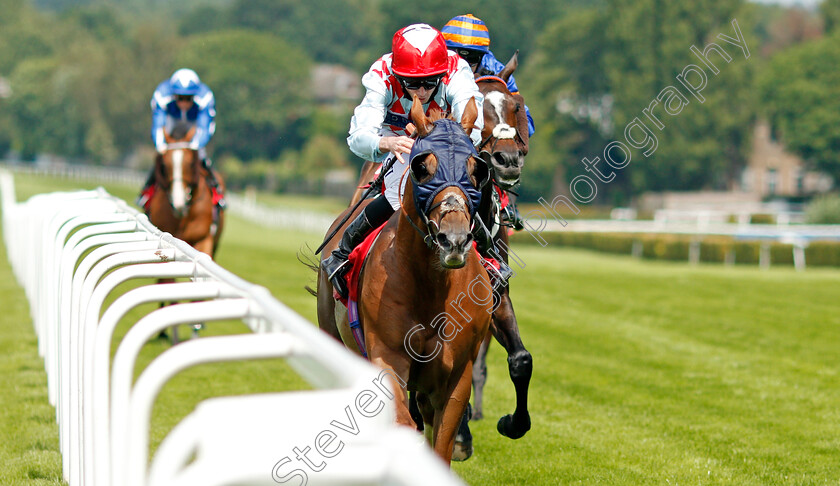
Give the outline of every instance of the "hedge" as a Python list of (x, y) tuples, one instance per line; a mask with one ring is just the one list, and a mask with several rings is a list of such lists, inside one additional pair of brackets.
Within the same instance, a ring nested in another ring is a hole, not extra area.
[[(692, 242), (699, 242), (699, 261), (756, 265), (760, 263), (762, 246), (766, 246), (769, 253), (769, 264), (774, 265), (794, 265), (793, 245), (769, 241), (737, 240), (731, 237), (721, 236), (708, 236), (698, 237), (687, 235), (658, 234), (560, 232), (541, 233), (541, 237), (550, 245), (564, 246), (590, 249), (602, 252), (628, 255), (635, 254), (647, 259), (682, 261), (688, 261)], [(804, 249), (806, 266), (840, 266), (840, 242), (814, 242)], [(512, 242), (519, 244), (537, 244), (536, 239), (525, 230), (512, 235)]]

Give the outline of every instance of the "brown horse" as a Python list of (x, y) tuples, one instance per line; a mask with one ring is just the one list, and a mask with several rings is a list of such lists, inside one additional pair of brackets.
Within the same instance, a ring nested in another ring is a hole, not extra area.
[[(155, 183), (157, 187), (150, 203), (148, 215), (152, 224), (189, 244), (198, 250), (213, 257), (218, 246), (224, 223), (224, 212), (215, 208), (211, 191), (207, 181), (207, 170), (202, 165), (197, 151), (189, 148), (189, 143), (194, 133), (194, 127), (185, 133), (177, 127), (171, 133), (164, 134), (168, 147), (164, 153), (157, 156), (155, 163)], [(223, 180), (216, 174), (220, 189), (223, 189)]]
[[(214, 205), (212, 192), (207, 182), (208, 174), (201, 161), (197, 151), (189, 148), (189, 143), (195, 132), (195, 127), (187, 129), (185, 125), (177, 124), (170, 133), (165, 133), (167, 150), (156, 157), (154, 172), (156, 189), (149, 204), (148, 214), (151, 223), (162, 231), (167, 232), (191, 245), (197, 250), (214, 257), (223, 227), (225, 213)], [(172, 326), (171, 331), (171, 342), (176, 345), (179, 341), (177, 326)], [(217, 172), (216, 177), (221, 191), (224, 187), (222, 177)], [(198, 330), (202, 328), (202, 324), (195, 324), (193, 328), (193, 337), (197, 336)], [(158, 283), (172, 283), (173, 279), (160, 279)], [(162, 331), (160, 337), (167, 338), (166, 332)]]
[[(438, 140), (436, 133), (451, 137), (443, 150), (419, 151), (411, 161), (405, 177), (409, 177), (401, 207), (387, 223), (372, 247), (360, 279), (359, 309), (368, 355), (373, 364), (392, 371), (405, 388), (394, 383), (398, 423), (414, 428), (416, 424), (409, 410), (407, 391), (414, 391), (427, 435), (437, 454), (448, 463), (452, 458), (455, 436), (469, 400), (473, 361), (489, 325), (493, 301), (487, 273), (473, 248), (471, 230), (473, 200), (470, 195), (489, 178), (489, 169), (485, 162), (471, 155), (465, 161), (452, 158), (455, 144), (473, 150), (467, 132), (471, 130), (478, 113), (474, 101), (469, 102), (460, 126), (448, 119), (427, 118), (416, 97), (410, 114), (419, 135), (414, 149), (426, 138)], [(348, 326), (345, 307), (333, 299), (333, 289), (327, 277), (321, 271), (318, 282), (318, 315), (320, 327), (352, 349), (357, 347)], [(438, 178), (460, 171), (468, 176), (470, 188), (459, 185), (442, 185), (420, 209), (416, 206), (414, 194), (426, 190)], [(322, 255), (327, 255), (336, 247), (338, 238), (333, 238)]]
[[(491, 76), (478, 77), (477, 83), (484, 97), (484, 126), (482, 132), (482, 141), (478, 148), (481, 156), (492, 164), (494, 183), (503, 189), (510, 189), (519, 182), (521, 171), (528, 148), (527, 121), (525, 117), (524, 101), (521, 96), (511, 94), (507, 87), (507, 80), (517, 67), (516, 53), (497, 77)], [(516, 408), (514, 414), (501, 417), (496, 427), (501, 434), (514, 439), (522, 437), (530, 428), (530, 418), (527, 406), (528, 391), (532, 370), (532, 357), (522, 343), (508, 287), (499, 288), (500, 300), (494, 312), (491, 328), (492, 334), (508, 353), (509, 374), (516, 390)], [(493, 189), (487, 185), (479, 213), (494, 234), (493, 242), (499, 257), (509, 263), (507, 227), (500, 226), (500, 220), (491, 203)], [(473, 370), (474, 403), (472, 419), (483, 418), (483, 390), (487, 376), (486, 357), (491, 339), (489, 332), (483, 342)]]

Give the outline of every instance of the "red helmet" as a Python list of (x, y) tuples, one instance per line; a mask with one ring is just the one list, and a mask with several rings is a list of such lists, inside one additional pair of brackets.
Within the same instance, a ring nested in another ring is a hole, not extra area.
[(448, 53), (443, 35), (437, 30), (426, 24), (412, 24), (396, 32), (392, 41), (392, 70), (397, 76), (412, 77), (425, 77), (443, 74), (447, 71), (448, 61)]

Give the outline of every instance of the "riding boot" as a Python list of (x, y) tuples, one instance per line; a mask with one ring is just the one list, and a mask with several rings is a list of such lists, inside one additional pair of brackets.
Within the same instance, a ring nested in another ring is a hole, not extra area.
[(349, 255), (356, 246), (361, 243), (370, 231), (378, 227), (388, 220), (394, 211), (390, 204), (385, 197), (379, 196), (364, 209), (346, 228), (340, 240), (338, 248), (333, 251), (331, 256), (321, 262), (321, 268), (326, 273), (334, 288), (342, 298), (347, 299), (348, 291), (344, 277), (349, 268)]
[(153, 166), (146, 180), (136, 201), (136, 204), (140, 207), (145, 209), (146, 206), (150, 201), (152, 194), (152, 188), (154, 184), (155, 178), (155, 170)]
[(213, 195), (213, 203), (223, 210), (226, 208), (226, 201), (219, 189), (219, 184), (214, 171), (212, 168), (212, 161), (207, 157), (201, 160), (201, 162), (208, 175), (206, 180), (208, 185), (210, 188)]
[(493, 239), (487, 227), (483, 224), (476, 224), (473, 230), (473, 234), (479, 254), (484, 258), (492, 258), (497, 261), (500, 269), (496, 269), (492, 264), (486, 264), (485, 267), (491, 275), (491, 278), (497, 282), (499, 287), (506, 287), (508, 281), (513, 274), (513, 270), (509, 267), (502, 257), (496, 252), (493, 243)]

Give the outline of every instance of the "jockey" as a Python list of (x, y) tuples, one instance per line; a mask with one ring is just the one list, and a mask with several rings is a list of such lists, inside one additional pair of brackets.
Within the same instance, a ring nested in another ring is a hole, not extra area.
[[(446, 42), (447, 47), (457, 53), (468, 62), (476, 76), (498, 75), (506, 65), (497, 60), (489, 48), (490, 42), (489, 31), (484, 22), (470, 13), (452, 18), (441, 30)], [(527, 154), (528, 139), (521, 135), (527, 119), (527, 126), (528, 138), (532, 137), (536, 129), (529, 108), (525, 104), (525, 112), (526, 120), (518, 119), (518, 131), (523, 140)], [(522, 219), (514, 205), (508, 209), (512, 212), (507, 214), (507, 218), (513, 223), (516, 229), (522, 229)], [(514, 95), (519, 94), (519, 90), (516, 84), (514, 76), (510, 75), (507, 82), (507, 88)]]
[[(414, 140), (408, 136), (409, 115), (414, 96), (418, 97), (427, 114), (433, 107), (460, 120), (468, 101), (475, 97), (478, 115), (471, 138), (476, 145), (480, 140), (480, 131), (483, 126), (483, 98), (474, 80), (474, 76), (466, 62), (447, 49), (441, 33), (427, 24), (412, 24), (396, 32), (392, 40), (392, 51), (376, 60), (361, 80), (367, 93), (354, 111), (347, 140), (350, 148), (358, 157), (380, 163), (398, 154), (410, 154)], [(341, 297), (347, 297), (347, 288), (343, 276), (349, 270), (348, 259), (350, 253), (370, 231), (384, 224), (400, 206), (400, 198), (405, 186), (400, 184), (408, 164), (397, 160), (384, 178), (384, 195), (378, 195), (347, 227), (336, 250), (321, 265)], [(510, 276), (510, 269), (503, 265), (501, 277), (505, 279)]]
[[(160, 154), (165, 153), (167, 146), (163, 131), (170, 132), (176, 123), (185, 123), (196, 128), (195, 133), (190, 143), (190, 148), (198, 151), (198, 155), (209, 176), (208, 182), (213, 192), (213, 198), (223, 207), (224, 201), (218, 193), (218, 184), (211, 167), (212, 163), (206, 154), (206, 146), (215, 132), (215, 102), (213, 92), (201, 81), (196, 73), (190, 69), (179, 69), (171, 77), (158, 85), (151, 100), (152, 116), (151, 136), (157, 150)], [(154, 192), (154, 169), (153, 167), (137, 201), (138, 205), (145, 208), (150, 201)]]

